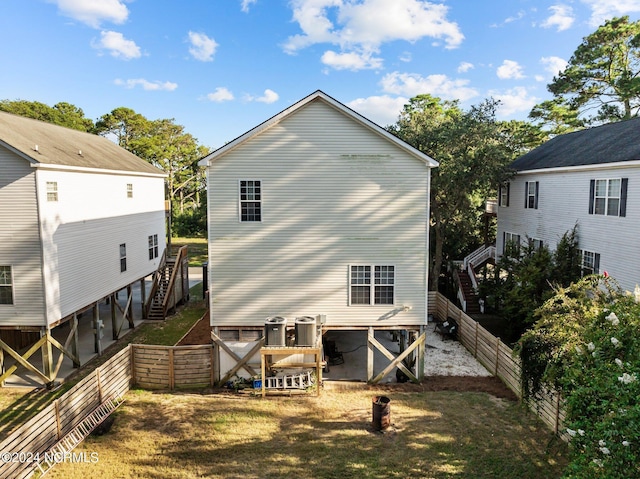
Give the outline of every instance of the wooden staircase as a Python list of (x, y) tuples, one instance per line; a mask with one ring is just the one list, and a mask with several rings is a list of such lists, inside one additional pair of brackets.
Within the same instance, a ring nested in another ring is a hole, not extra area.
[(478, 301), (479, 298), (475, 292), (471, 278), (466, 270), (462, 270), (458, 272), (459, 278), (459, 285), (462, 290), (464, 297), (466, 301), (466, 313), (469, 315), (480, 314), (480, 307)]
[(189, 298), (188, 281), (188, 269), (187, 246), (182, 246), (175, 257), (167, 257), (165, 252), (159, 266), (158, 270), (154, 273), (152, 288), (148, 299), (145, 305), (145, 318), (151, 320), (164, 320), (171, 310), (175, 310), (176, 305), (185, 302)]

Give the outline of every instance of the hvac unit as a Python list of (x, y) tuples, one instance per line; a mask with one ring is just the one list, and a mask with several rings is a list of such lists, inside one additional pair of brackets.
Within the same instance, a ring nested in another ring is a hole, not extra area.
[(295, 319), (295, 342), (296, 346), (309, 346), (313, 347), (316, 346), (316, 322), (315, 318), (308, 316), (303, 316)]
[(286, 319), (279, 316), (275, 316), (265, 319), (265, 330), (266, 346), (286, 346)]

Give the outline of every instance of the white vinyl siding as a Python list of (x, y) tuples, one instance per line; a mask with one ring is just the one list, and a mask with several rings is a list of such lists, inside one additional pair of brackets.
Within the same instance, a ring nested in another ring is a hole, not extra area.
[[(637, 238), (640, 234), (640, 189), (636, 189), (640, 183), (640, 165), (630, 167), (604, 168), (582, 168), (569, 171), (556, 171), (528, 173), (522, 171), (511, 182), (511, 194), (516, 198), (525, 196), (525, 183), (538, 181), (544, 185), (544, 201), (539, 201), (539, 209), (525, 211), (523, 204), (518, 201), (512, 203), (509, 208), (499, 208), (498, 215), (497, 251), (503, 252), (503, 232), (518, 232), (521, 236), (539, 239), (553, 251), (563, 234), (577, 225), (580, 247), (587, 251), (600, 252), (600, 272), (607, 271), (625, 290), (633, 291), (636, 284), (640, 284), (640, 258)], [(597, 215), (589, 212), (590, 198), (595, 198), (589, 184), (596, 179), (613, 179), (620, 178), (621, 190), (623, 181), (628, 185), (626, 197), (622, 194), (624, 209), (620, 206), (625, 216)]]
[[(165, 231), (164, 198), (164, 178), (139, 177), (132, 175), (114, 175), (65, 171), (39, 170), (39, 183), (44, 194), (46, 182), (55, 175), (59, 186), (65, 192), (56, 203), (40, 202), (41, 220), (41, 231), (44, 255), (44, 274), (47, 287), (47, 317), (50, 324), (82, 308), (102, 299), (107, 295), (157, 270), (159, 259), (148, 260), (148, 236), (150, 231)], [(135, 182), (137, 194), (128, 199), (123, 192), (123, 184)], [(126, 244), (126, 272), (121, 272), (120, 244)], [(164, 235), (158, 235), (159, 251), (165, 251)]]
[[(428, 166), (394, 144), (322, 102), (313, 102), (214, 161), (208, 170), (209, 192), (209, 241), (211, 324), (215, 326), (261, 326), (268, 316), (284, 316), (292, 320), (299, 316), (327, 315), (327, 325), (348, 326), (374, 325), (378, 327), (424, 324), (426, 297), (426, 251)], [(395, 305), (349, 306), (349, 265), (392, 265), (400, 272), (394, 285)], [(262, 223), (238, 223), (238, 178), (260, 178), (263, 186), (268, 184), (268, 218), (263, 214)], [(411, 306), (410, 311), (391, 314), (399, 305)]]
[(46, 325), (44, 311), (44, 292), (42, 272), (42, 264), (36, 196), (36, 173), (29, 163), (1, 146), (0, 147), (0, 265), (11, 265), (13, 305), (4, 304), (0, 305), (0, 326), (42, 326)]

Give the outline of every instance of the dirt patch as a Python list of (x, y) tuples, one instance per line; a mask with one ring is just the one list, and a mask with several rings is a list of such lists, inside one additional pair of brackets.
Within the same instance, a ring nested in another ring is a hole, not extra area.
[(199, 345), (211, 343), (211, 329), (208, 315), (206, 315), (200, 319), (184, 337), (176, 344), (180, 346), (191, 345)]
[(409, 383), (397, 384), (399, 383), (378, 384), (370, 387), (377, 390), (417, 392), (432, 391), (478, 392), (483, 392), (499, 398), (514, 401), (518, 400), (517, 396), (497, 377), (485, 376), (428, 376), (419, 384)]

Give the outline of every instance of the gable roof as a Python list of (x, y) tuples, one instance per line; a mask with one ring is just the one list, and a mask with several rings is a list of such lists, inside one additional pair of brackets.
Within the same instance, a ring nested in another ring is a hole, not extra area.
[(379, 135), (394, 143), (409, 154), (423, 162), (429, 167), (437, 167), (438, 163), (433, 159), (392, 134), (386, 130), (323, 92), (318, 90), (311, 94), (262, 123), (201, 159), (199, 163), (200, 166), (208, 166), (217, 159), (247, 141), (280, 122), (301, 108), (310, 103), (316, 101), (321, 101), (327, 104)]
[(525, 171), (541, 169), (596, 165), (640, 160), (640, 117), (608, 124), (557, 136), (535, 149), (515, 160), (510, 166), (517, 171)]
[(166, 176), (164, 172), (104, 137), (0, 111), (0, 143), (30, 162), (35, 167), (48, 166), (86, 170), (103, 170), (134, 173), (148, 175)]

